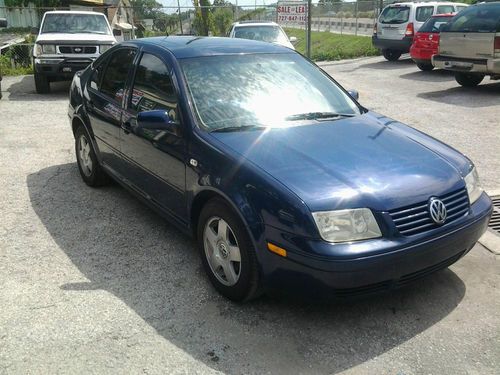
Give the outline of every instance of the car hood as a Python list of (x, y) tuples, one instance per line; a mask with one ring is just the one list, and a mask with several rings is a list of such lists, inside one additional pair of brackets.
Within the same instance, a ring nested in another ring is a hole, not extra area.
[(385, 211), (425, 201), (431, 196), (439, 195), (464, 187), (463, 177), (470, 169), (470, 162), (461, 154), (449, 147), (405, 125), (371, 112), (356, 117), (282, 129), (272, 128), (265, 130), (222, 133), (210, 133), (217, 139), (272, 176), (302, 199), (312, 211), (362, 207)]
[(80, 34), (72, 33), (44, 33), (38, 35), (36, 42), (46, 43), (71, 44), (76, 42), (81, 44), (98, 43), (112, 43), (117, 42), (113, 35), (96, 34), (84, 33)]

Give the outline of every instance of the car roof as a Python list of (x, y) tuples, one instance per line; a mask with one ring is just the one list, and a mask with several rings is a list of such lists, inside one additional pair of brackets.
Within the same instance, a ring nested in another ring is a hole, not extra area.
[(234, 55), (268, 53), (268, 54), (285, 53), (296, 53), (290, 49), (276, 44), (252, 40), (233, 38), (211, 37), (185, 36), (170, 36), (166, 37), (157, 37), (137, 39), (128, 41), (125, 43), (139, 46), (150, 45), (161, 47), (170, 51), (175, 57), (179, 59), (195, 57), (223, 55)]
[(238, 22), (235, 22), (233, 25), (236, 27), (255, 26), (278, 26), (278, 24), (272, 21), (242, 21)]
[(44, 13), (47, 14), (83, 14), (100, 15), (105, 16), (103, 13), (90, 11), (48, 11)]

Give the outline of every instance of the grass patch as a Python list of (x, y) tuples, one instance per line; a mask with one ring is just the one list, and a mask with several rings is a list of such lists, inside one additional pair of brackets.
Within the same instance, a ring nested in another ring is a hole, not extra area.
[[(372, 46), (371, 38), (367, 36), (344, 35), (326, 32), (311, 31), (311, 59), (315, 61), (330, 61), (380, 55), (380, 51)], [(298, 41), (295, 45), (296, 50), (301, 53), (305, 54), (306, 46), (306, 35), (305, 30), (287, 28), (285, 31), (289, 37), (293, 36), (297, 37)]]

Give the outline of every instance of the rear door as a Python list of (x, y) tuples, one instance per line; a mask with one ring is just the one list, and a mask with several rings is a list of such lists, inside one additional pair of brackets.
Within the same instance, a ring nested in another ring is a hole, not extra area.
[(443, 33), (441, 33), (440, 44), (440, 55), (453, 56), (475, 59), (486, 59), (494, 57), (494, 44), (496, 35), (500, 34), (500, 4), (486, 4), (482, 5), (468, 7), (455, 16)]
[(409, 21), (412, 8), (412, 5), (393, 5), (385, 7), (384, 9), (379, 17), (378, 24), (378, 37), (384, 39), (401, 40), (404, 38), (406, 29)]
[(120, 131), (122, 108), (122, 101), (126, 82), (130, 73), (136, 53), (134, 48), (125, 47), (119, 49), (114, 52), (102, 63), (96, 67), (87, 85), (87, 94), (86, 107), (92, 128), (103, 163), (110, 167), (116, 171), (119, 164), (120, 140)]

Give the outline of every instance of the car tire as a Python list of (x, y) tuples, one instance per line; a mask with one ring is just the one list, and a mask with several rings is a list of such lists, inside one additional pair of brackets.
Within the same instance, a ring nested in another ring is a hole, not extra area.
[(417, 66), (420, 70), (425, 71), (432, 71), (434, 68), (435, 67), (431, 64), (425, 63), (417, 63)]
[(35, 73), (34, 76), (36, 92), (39, 94), (45, 94), (49, 92), (50, 92), (50, 84), (47, 76), (40, 74)]
[(95, 187), (103, 186), (109, 183), (109, 177), (99, 163), (89, 135), (84, 126), (80, 125), (75, 132), (75, 150), (78, 168), (81, 176), (83, 180), (88, 186)]
[(204, 268), (211, 282), (217, 291), (228, 299), (239, 302), (246, 301), (256, 298), (262, 293), (259, 268), (254, 246), (247, 230), (239, 217), (229, 205), (222, 199), (216, 198), (211, 200), (203, 207), (198, 220), (197, 237), (200, 254)]
[(461, 73), (455, 73), (455, 78), (458, 83), (462, 86), (467, 87), (475, 87), (481, 83), (484, 78), (484, 75), (478, 74), (469, 73), (465, 73), (459, 72)]
[(397, 61), (400, 57), (403, 54), (399, 51), (391, 50), (383, 50), (382, 52), (385, 59), (389, 61)]

